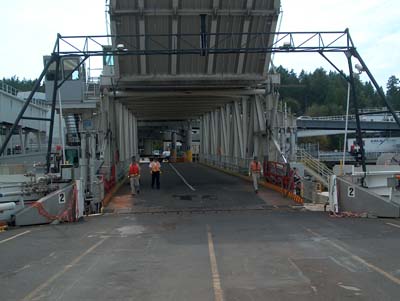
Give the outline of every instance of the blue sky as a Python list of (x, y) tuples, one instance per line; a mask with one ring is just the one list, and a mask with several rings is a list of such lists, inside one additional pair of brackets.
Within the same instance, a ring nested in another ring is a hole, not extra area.
[[(0, 68), (0, 78), (16, 75), (21, 78), (37, 78), (42, 69), (42, 56), (51, 52), (58, 32), (64, 35), (79, 35), (106, 34), (105, 17), (105, 0), (15, 0), (13, 1), (0, 1), (0, 26), (2, 34), (0, 52), (2, 58)], [(350, 29), (350, 33), (361, 55), (380, 85), (385, 87), (389, 76), (394, 75), (400, 79), (400, 0), (337, 0), (333, 1), (321, 0), (281, 0), (283, 13), (280, 31), (314, 31)], [(329, 64), (324, 61), (322, 57), (316, 54), (292, 54), (290, 55), (276, 55), (274, 59), (275, 65), (281, 65), (298, 73), (303, 69), (307, 71), (312, 71), (319, 67), (330, 69)], [(341, 69), (346, 70), (346, 62), (342, 55), (334, 60)], [(361, 80), (367, 80), (366, 75), (362, 75)]]

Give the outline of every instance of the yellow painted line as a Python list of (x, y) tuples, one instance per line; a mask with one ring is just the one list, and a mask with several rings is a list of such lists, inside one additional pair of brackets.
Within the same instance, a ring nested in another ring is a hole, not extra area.
[(24, 301), (31, 300), (41, 291), (50, 285), (61, 276), (70, 269), (76, 265), (87, 255), (93, 251), (105, 241), (108, 237), (106, 237), (96, 243), (68, 264), (64, 266), (61, 270), (44, 282), (39, 286), (22, 299)]
[(391, 223), (387, 223), (385, 224), (390, 225), (394, 227), (400, 228), (400, 225), (395, 224)]
[(24, 235), (32, 231), (30, 230), (26, 230), (28, 231), (23, 232), (8, 238), (0, 241), (0, 244), (4, 243), (11, 240), (23, 235)]
[(212, 280), (214, 292), (214, 300), (217, 301), (222, 301), (224, 300), (223, 295), (223, 291), (221, 285), (220, 275), (219, 275), (216, 257), (214, 249), (214, 245), (211, 232), (210, 227), (208, 224), (207, 226), (208, 244), (211, 269), (212, 275)]
[(388, 272), (377, 266), (356, 255), (350, 251), (334, 242), (310, 229), (306, 228), (307, 231), (315, 236), (320, 237), (318, 238), (323, 238), (325, 242), (329, 244), (335, 248), (348, 255), (353, 259), (373, 270), (389, 280), (393, 282), (398, 285), (400, 285), (400, 278), (398, 278), (394, 276)]

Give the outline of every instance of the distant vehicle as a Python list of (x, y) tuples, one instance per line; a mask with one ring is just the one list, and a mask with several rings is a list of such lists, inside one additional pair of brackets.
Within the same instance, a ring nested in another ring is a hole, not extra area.
[(311, 118), (313, 117), (308, 116), (300, 116), (296, 119), (303, 120), (313, 119)]
[(170, 157), (170, 151), (163, 151), (162, 156), (163, 160), (169, 161)]
[(16, 154), (21, 154), (22, 153), (22, 149), (21, 145), (16, 145), (14, 148), (13, 153)]
[(158, 150), (153, 150), (152, 153), (153, 156), (160, 156), (160, 151)]
[(150, 159), (147, 157), (141, 157), (139, 161), (139, 163), (150, 163)]
[[(375, 137), (373, 138), (363, 138), (364, 149), (366, 153), (381, 152), (400, 152), (400, 137)], [(348, 139), (348, 151), (351, 151), (351, 145), (353, 145), (356, 141), (356, 139)]]

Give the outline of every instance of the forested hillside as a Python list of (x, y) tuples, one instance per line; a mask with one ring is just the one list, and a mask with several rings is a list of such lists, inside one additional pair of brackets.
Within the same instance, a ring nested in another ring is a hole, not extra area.
[[(25, 79), (25, 78), (21, 80), (16, 76), (14, 76), (10, 78), (3, 78), (1, 81), (15, 88), (19, 91), (23, 92), (27, 91), (31, 91), (35, 83), (36, 79), (30, 80), (32, 79)], [(40, 87), (38, 92), (44, 92), (44, 85), (43, 85)]]
[[(347, 83), (339, 73), (330, 71), (328, 72), (321, 68), (309, 73), (302, 71), (299, 75), (280, 66), (277, 69), (281, 76), (281, 84), (280, 93), (283, 99), (297, 116), (305, 115), (310, 116), (339, 115), (344, 114), (346, 109), (347, 87)], [(356, 90), (360, 108), (375, 107), (382, 107), (384, 104), (370, 82), (361, 82), (358, 76), (356, 76)], [(391, 76), (388, 80), (386, 88), (386, 94), (389, 101), (394, 105), (396, 109), (400, 110), (400, 81), (395, 76)]]

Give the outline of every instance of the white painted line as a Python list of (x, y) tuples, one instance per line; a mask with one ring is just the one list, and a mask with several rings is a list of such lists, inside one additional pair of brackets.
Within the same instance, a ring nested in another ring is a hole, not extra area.
[(23, 232), (8, 238), (0, 241), (0, 245), (1, 244), (5, 242), (9, 241), (18, 237), (26, 234), (32, 231), (30, 230), (26, 230), (28, 231)]
[(67, 271), (79, 263), (82, 259), (84, 257), (90, 253), (103, 243), (108, 237), (105, 237), (92, 246), (68, 264), (64, 266), (64, 268), (44, 282), (39, 286), (22, 299), (24, 301), (31, 300), (41, 291), (50, 285)]
[(186, 181), (186, 180), (173, 165), (170, 162), (170, 165), (175, 172), (182, 180), (192, 191), (196, 191), (197, 190)]
[(400, 228), (400, 225), (395, 224), (391, 223), (387, 223), (385, 224), (390, 225), (394, 227)]
[(210, 227), (208, 224), (207, 226), (208, 244), (209, 250), (210, 264), (211, 266), (212, 278), (214, 293), (214, 300), (217, 301), (222, 301), (224, 300), (223, 295), (223, 291), (221, 285), (220, 275), (219, 275), (216, 257), (214, 249), (214, 245), (211, 232)]
[(356, 255), (350, 251), (341, 246), (327, 238), (321, 235), (310, 229), (306, 228), (305, 228), (307, 231), (320, 239), (320, 241), (323, 241), (329, 244), (335, 248), (348, 255), (353, 259), (373, 270), (398, 285), (400, 285), (400, 278), (398, 278), (394, 276), (388, 272)]

